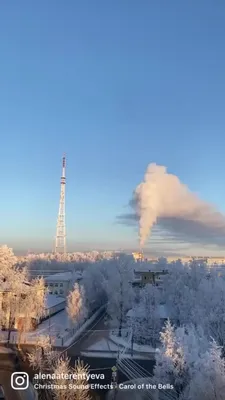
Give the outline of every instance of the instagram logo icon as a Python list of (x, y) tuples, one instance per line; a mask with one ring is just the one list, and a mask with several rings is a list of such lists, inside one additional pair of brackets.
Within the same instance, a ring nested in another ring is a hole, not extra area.
[(25, 372), (13, 372), (11, 376), (11, 387), (16, 390), (25, 390), (28, 388), (29, 384), (29, 377), (27, 373)]

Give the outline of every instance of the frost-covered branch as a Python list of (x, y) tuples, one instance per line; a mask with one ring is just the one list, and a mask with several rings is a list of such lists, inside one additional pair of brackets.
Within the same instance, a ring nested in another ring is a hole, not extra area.
[(85, 293), (83, 288), (81, 285), (80, 287), (78, 283), (75, 283), (73, 289), (69, 294), (67, 298), (67, 306), (66, 310), (72, 325), (79, 326), (84, 320), (87, 316), (88, 313), (87, 310), (85, 302)]

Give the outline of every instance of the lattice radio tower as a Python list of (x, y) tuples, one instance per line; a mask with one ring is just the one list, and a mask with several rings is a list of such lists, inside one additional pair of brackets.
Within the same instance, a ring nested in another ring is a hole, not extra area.
[(65, 195), (66, 177), (65, 173), (66, 165), (66, 159), (64, 154), (62, 161), (62, 169), (60, 197), (59, 210), (57, 222), (56, 236), (55, 245), (55, 253), (66, 253), (66, 239), (65, 218)]

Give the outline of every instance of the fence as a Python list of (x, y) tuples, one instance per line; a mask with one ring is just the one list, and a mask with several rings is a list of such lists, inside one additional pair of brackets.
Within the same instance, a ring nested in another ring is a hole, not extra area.
[[(50, 335), (50, 338), (53, 345), (57, 347), (63, 347), (69, 343), (67, 343), (71, 338), (71, 342), (79, 338), (82, 334), (85, 334), (85, 332), (91, 323), (93, 323), (95, 320), (102, 312), (105, 308), (105, 305), (103, 305), (88, 319), (79, 327), (75, 327), (71, 329), (67, 332), (63, 334), (55, 335)], [(33, 334), (27, 333), (22, 334), (20, 338), (20, 344), (31, 344), (36, 345), (39, 335), (35, 334), (34, 330)], [(19, 335), (17, 331), (12, 331), (10, 334), (10, 344), (18, 344), (19, 340)], [(8, 343), (8, 331), (0, 331), (0, 343)]]
[[(37, 342), (40, 336), (34, 335), (36, 336), (28, 336), (25, 332), (19, 339), (19, 335), (18, 332), (14, 332), (13, 330), (10, 335), (10, 340), (9, 342), (12, 344), (18, 344), (20, 339), (20, 344), (26, 344), (35, 345)], [(0, 339), (0, 343), (6, 343), (8, 342), (8, 332), (6, 331), (2, 332), (1, 331)], [(54, 336), (50, 336), (50, 339), (53, 345), (57, 346), (56, 342), (60, 340)]]
[(61, 338), (61, 342), (60, 346), (62, 347), (69, 344), (67, 343), (69, 340), (70, 339), (74, 341), (80, 337), (82, 333), (85, 334), (86, 329), (91, 323), (95, 321), (95, 320), (101, 313), (105, 308), (105, 305), (103, 305), (88, 319), (77, 329), (77, 327), (72, 329), (66, 334), (62, 337)]

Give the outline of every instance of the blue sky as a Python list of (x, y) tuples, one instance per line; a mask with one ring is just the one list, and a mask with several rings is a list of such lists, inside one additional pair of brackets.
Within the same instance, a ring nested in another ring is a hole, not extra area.
[(1, 4), (0, 13), (0, 141), (1, 193), (0, 242), (9, 244), (17, 250), (37, 249), (51, 250), (55, 232), (59, 198), (59, 182), (61, 171), (61, 157), (64, 151), (67, 156), (67, 235), (71, 249), (90, 248), (112, 248), (137, 246), (137, 231), (114, 223), (118, 214), (123, 213), (135, 187), (142, 180), (147, 165), (152, 161), (166, 166), (194, 191), (207, 201), (214, 202), (219, 209), (225, 212), (224, 156), (225, 140), (225, 55), (224, 51), (225, 29), (225, 5), (223, 1), (144, 1), (130, 0), (106, 2), (102, 0), (90, 1), (44, 1), (12, 0)]

